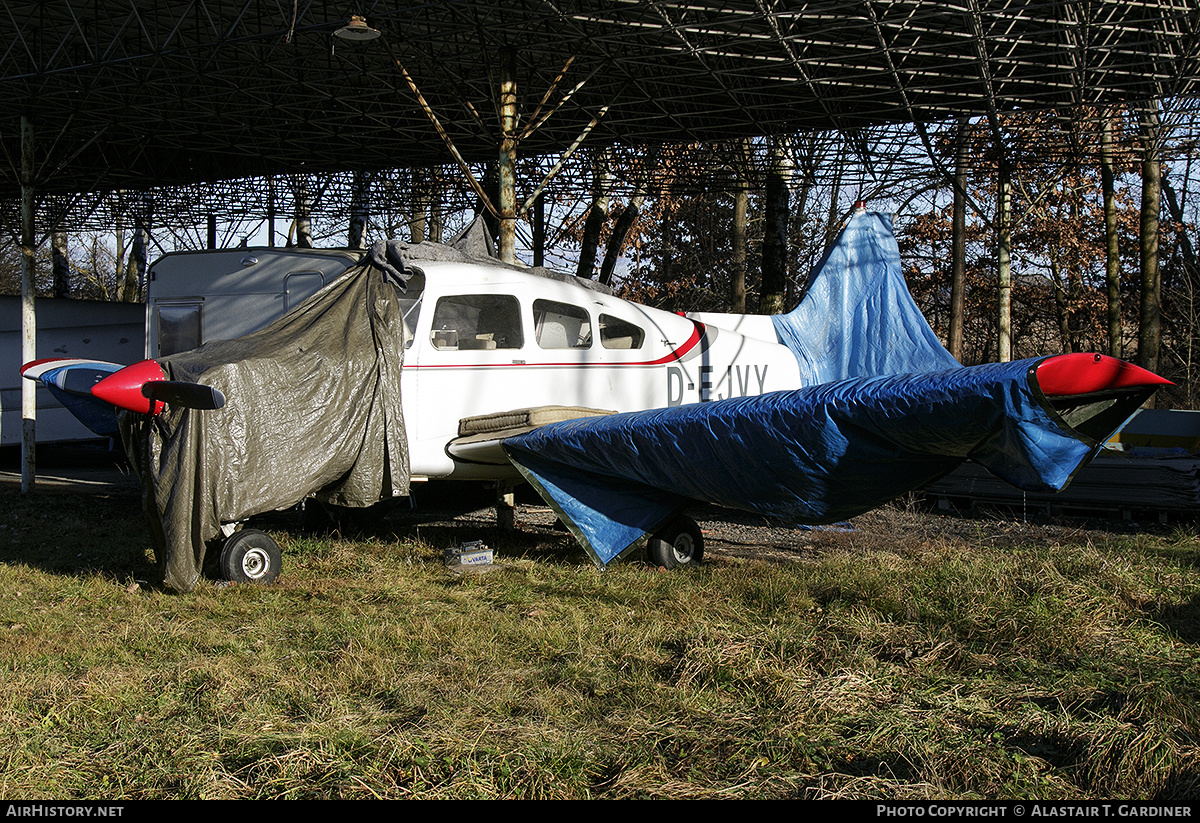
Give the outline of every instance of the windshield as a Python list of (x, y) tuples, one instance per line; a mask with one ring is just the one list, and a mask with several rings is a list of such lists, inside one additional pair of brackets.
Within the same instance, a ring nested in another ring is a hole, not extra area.
[(404, 326), (404, 345), (406, 349), (411, 347), (423, 300), (423, 292), (425, 284), (425, 276), (418, 270), (414, 269), (412, 275), (406, 285), (406, 291), (400, 295), (400, 301)]

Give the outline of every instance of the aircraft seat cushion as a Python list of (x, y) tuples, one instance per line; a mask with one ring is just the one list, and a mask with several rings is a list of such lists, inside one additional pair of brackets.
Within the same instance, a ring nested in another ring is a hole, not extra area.
[(463, 350), (492, 350), (497, 348), (496, 342), (491, 339), (474, 339), (465, 337), (459, 339), (458, 349)]
[(538, 335), (538, 342), (541, 348), (548, 349), (563, 349), (570, 348), (567, 331), (562, 322), (548, 320), (543, 323)]
[(463, 418), (459, 423), (458, 434), (463, 437), (524, 427), (536, 427), (579, 418), (614, 414), (614, 411), (577, 406), (542, 406)]

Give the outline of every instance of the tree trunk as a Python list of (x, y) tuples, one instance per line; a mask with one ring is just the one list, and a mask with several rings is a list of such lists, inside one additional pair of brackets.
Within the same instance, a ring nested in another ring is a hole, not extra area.
[(592, 202), (587, 215), (576, 274), (580, 277), (591, 279), (595, 272), (595, 262), (598, 251), (600, 235), (607, 216), (608, 202), (607, 190), (608, 167), (608, 156), (606, 150), (598, 154), (594, 168)]
[(997, 316), (997, 358), (999, 362), (1010, 362), (1012, 357), (1011, 298), (1011, 265), (1012, 193), (1010, 176), (1011, 172), (1007, 162), (1002, 159), (998, 167), (997, 216), (996, 222), (997, 242), (998, 287)]
[(585, 222), (584, 231), (581, 241), (581, 248), (576, 273), (578, 277), (591, 279), (594, 273), (595, 261), (598, 251), (599, 238), (603, 223), (606, 216), (598, 200), (593, 200), (588, 212)]
[(1197, 259), (1195, 248), (1187, 231), (1189, 227), (1184, 215), (1183, 205), (1180, 201), (1177, 193), (1169, 181), (1167, 171), (1162, 171), (1160, 175), (1160, 182), (1162, 197), (1173, 222), (1180, 227), (1178, 235), (1179, 243), (1179, 248), (1183, 256), (1184, 272), (1192, 289), (1200, 288), (1200, 263)]
[(119, 213), (116, 220), (115, 235), (115, 256), (113, 276), (115, 284), (112, 299), (124, 302), (125, 267), (128, 250), (125, 238), (125, 227)]
[(268, 238), (268, 248), (275, 248), (275, 226), (276, 210), (275, 187), (275, 180), (274, 176), (270, 176), (267, 181), (268, 183), (268, 201), (267, 216)]
[(676, 226), (674, 217), (669, 208), (663, 208), (660, 224), (660, 254), (656, 267), (660, 275), (660, 280), (665, 283), (672, 282), (674, 266)]
[(1115, 162), (1113, 150), (1113, 118), (1110, 114), (1105, 116), (1101, 137), (1101, 158), (1102, 188), (1106, 249), (1105, 282), (1106, 286), (1108, 349), (1109, 356), (1122, 357), (1122, 341), (1118, 218), (1115, 191)]
[(93, 235), (90, 246), (88, 263), (90, 274), (84, 277), (99, 291), (99, 300), (108, 301), (114, 299), (108, 287), (108, 273), (106, 269), (107, 261), (103, 252), (101, 240), (98, 236)]
[(498, 194), (496, 202), (500, 215), (498, 230), (498, 251), (501, 261), (510, 264), (516, 263), (516, 150), (517, 146), (516, 127), (517, 120), (516, 75), (516, 51), (512, 48), (504, 48), (499, 59), (500, 68), (499, 109), (501, 138), (497, 164), (498, 172)]
[(437, 243), (441, 243), (443, 226), (442, 215), (437, 209), (436, 201), (434, 201), (431, 206), (429, 217), (428, 239), (432, 242)]
[[(1070, 255), (1065, 263), (1066, 284), (1064, 317), (1066, 324), (1066, 335), (1062, 344), (1065, 352), (1081, 352), (1085, 350), (1086, 330), (1082, 301), (1083, 297), (1083, 273), (1079, 255)], [(1070, 225), (1080, 226), (1079, 201), (1077, 197), (1072, 197), (1069, 203)], [(1078, 168), (1074, 168), (1073, 176), (1078, 177)]]
[(606, 285), (611, 285), (615, 267), (628, 234), (639, 216), (641, 207), (645, 196), (639, 193), (634, 196), (621, 212), (609, 238), (599, 276), (599, 282)]
[(414, 194), (413, 201), (413, 216), (408, 226), (409, 232), (409, 241), (415, 244), (423, 242), (426, 237), (426, 223), (430, 200), (429, 191), (421, 184)]
[(1157, 102), (1148, 105), (1143, 111), (1141, 119), (1142, 145), (1142, 188), (1140, 226), (1140, 261), (1141, 293), (1139, 319), (1139, 342), (1137, 364), (1151, 371), (1157, 371), (1159, 367), (1159, 351), (1161, 335), (1161, 278), (1158, 262), (1159, 222), (1161, 191), (1161, 171), (1158, 149), (1159, 128)]
[(533, 263), (535, 267), (544, 267), (544, 259), (546, 235), (545, 228), (545, 200), (544, 193), (539, 193), (535, 199), (532, 207)]
[[(1197, 259), (1196, 251), (1188, 232), (1190, 227), (1184, 218), (1184, 205), (1169, 180), (1169, 173), (1164, 168), (1160, 175), (1162, 198), (1173, 223), (1177, 226), (1178, 249), (1182, 254), (1183, 288), (1188, 296), (1187, 311), (1190, 319), (1187, 323), (1186, 364), (1187, 394), (1194, 398), (1196, 382), (1193, 372), (1196, 352), (1200, 349), (1200, 326), (1197, 322), (1196, 308), (1197, 298), (1200, 293), (1200, 263)], [(1183, 180), (1190, 179), (1191, 168), (1185, 168)], [(1167, 288), (1180, 288), (1179, 284)]]
[[(789, 233), (789, 237), (796, 237), (798, 243), (803, 242), (804, 235), (803, 230), (807, 217), (807, 206), (814, 183), (810, 172), (801, 172), (796, 188), (796, 196), (794, 206), (789, 206), (790, 218), (794, 232)], [(798, 285), (794, 284), (794, 279), (789, 279), (788, 305), (798, 305), (803, 299), (811, 282), (811, 271), (808, 277)], [(797, 253), (803, 253), (803, 249), (798, 249)]]
[(786, 163), (781, 147), (777, 145), (772, 148), (773, 161), (766, 183), (762, 270), (762, 289), (759, 308), (761, 315), (784, 313), (787, 278), (787, 251), (789, 216), (789, 194)]
[(442, 217), (438, 209), (442, 193), (443, 180), (440, 170), (432, 169), (424, 177), (422, 186), (423, 200), (423, 239), (438, 243), (442, 242)]
[(124, 264), (120, 273), (120, 283), (118, 291), (118, 301), (123, 302), (136, 302), (137, 296), (137, 284), (138, 272), (137, 263), (132, 249), (124, 260)]
[(148, 249), (148, 233), (143, 219), (135, 217), (135, 222), (130, 253), (126, 262), (125, 275), (121, 289), (120, 300), (124, 302), (137, 302), (140, 294), (140, 285), (143, 281), (147, 265)]
[(1069, 316), (1070, 312), (1067, 283), (1064, 283), (1062, 270), (1056, 257), (1052, 257), (1050, 261), (1050, 277), (1054, 286), (1054, 302), (1055, 314), (1060, 340), (1060, 348), (1065, 352), (1075, 351), (1070, 346), (1071, 333)]
[(295, 196), (295, 246), (301, 248), (313, 248), (311, 220), (312, 198), (309, 189), (309, 181), (305, 178), (301, 177), (297, 184)]
[(741, 314), (746, 313), (746, 282), (749, 186), (744, 174), (740, 174), (735, 196), (734, 219), (732, 229), (732, 250), (729, 312)]
[(365, 235), (369, 209), (369, 180), (365, 172), (355, 172), (353, 176), (347, 244), (350, 249), (362, 249), (366, 248)]
[(66, 230), (60, 224), (52, 233), (51, 237), (52, 255), (53, 293), (56, 298), (65, 298), (70, 297), (71, 283)]
[(952, 231), (952, 255), (950, 311), (947, 345), (949, 353), (961, 363), (963, 356), (963, 337), (965, 306), (966, 207), (966, 188), (968, 180), (968, 120), (960, 117), (956, 137), (956, 158), (953, 200)]

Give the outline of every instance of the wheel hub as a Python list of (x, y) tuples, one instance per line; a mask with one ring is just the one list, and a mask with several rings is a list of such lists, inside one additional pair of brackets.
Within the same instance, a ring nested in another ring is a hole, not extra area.
[(268, 556), (264, 550), (256, 548), (252, 548), (246, 552), (242, 559), (241, 566), (243, 571), (248, 578), (253, 579), (261, 579), (266, 573), (270, 564)]
[(694, 543), (690, 535), (685, 533), (677, 536), (672, 546), (672, 550), (676, 560), (684, 565), (691, 560), (694, 552)]

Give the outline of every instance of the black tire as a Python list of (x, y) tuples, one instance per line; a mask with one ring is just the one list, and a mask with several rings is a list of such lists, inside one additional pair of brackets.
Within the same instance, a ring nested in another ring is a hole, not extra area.
[(650, 563), (671, 570), (698, 566), (703, 560), (703, 537), (697, 524), (688, 517), (679, 516), (658, 531), (649, 539), (646, 549), (647, 558)]
[(273, 582), (279, 575), (282, 563), (281, 551), (275, 541), (265, 533), (256, 529), (243, 529), (230, 536), (222, 548), (220, 560), (220, 569), (223, 578), (232, 582), (266, 584)]

